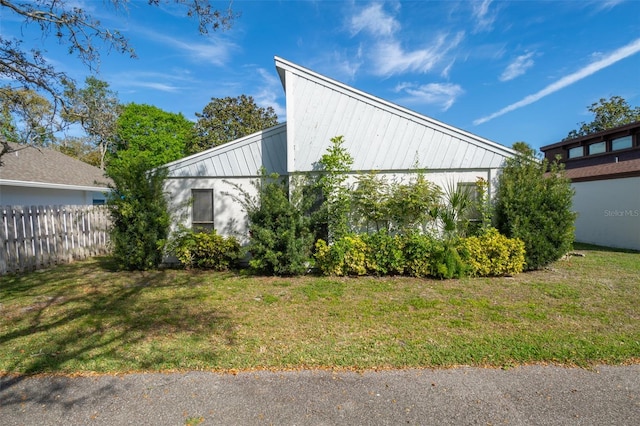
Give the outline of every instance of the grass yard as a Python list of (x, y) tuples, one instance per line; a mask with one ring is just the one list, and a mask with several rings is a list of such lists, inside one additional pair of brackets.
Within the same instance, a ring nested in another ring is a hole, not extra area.
[(640, 363), (640, 254), (613, 251), (582, 245), (577, 251), (586, 255), (559, 261), (546, 270), (523, 274), (514, 278), (470, 279), (440, 281), (405, 278), (254, 277), (230, 273), (171, 270), (136, 273), (116, 271), (109, 258), (99, 258), (24, 275), (0, 277), (0, 373), (115, 373), (141, 371), (277, 369), (320, 368), (357, 369), (420, 367), (447, 367), (457, 365), (507, 366), (525, 363), (551, 363), (579, 365)]

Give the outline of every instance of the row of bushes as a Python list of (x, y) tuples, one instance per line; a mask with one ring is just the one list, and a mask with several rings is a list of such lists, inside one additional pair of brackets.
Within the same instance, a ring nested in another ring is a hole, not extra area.
[(525, 253), (524, 244), (521, 240), (508, 238), (502, 235), (494, 228), (490, 228), (478, 236), (448, 240), (441, 240), (425, 234), (413, 233), (402, 235), (390, 235), (385, 232), (359, 235), (346, 235), (329, 245), (323, 240), (317, 240), (315, 257), (317, 268), (323, 273), (329, 275), (406, 275), (416, 277), (430, 277), (442, 279), (457, 278), (464, 276), (497, 276), (512, 275), (522, 272), (525, 264)]
[[(315, 243), (315, 266), (322, 274), (344, 276), (375, 275), (404, 275), (416, 277), (430, 277), (442, 279), (457, 278), (464, 276), (496, 276), (513, 275), (523, 271), (525, 249), (522, 241), (505, 237), (492, 227), (478, 236), (448, 240), (443, 240), (415, 232), (401, 235), (391, 235), (384, 231), (368, 234), (351, 234), (343, 236), (329, 245), (322, 238)], [(235, 237), (223, 237), (214, 232), (195, 232), (182, 228), (173, 239), (171, 250), (184, 267), (223, 270), (230, 269), (241, 257), (241, 249)]]

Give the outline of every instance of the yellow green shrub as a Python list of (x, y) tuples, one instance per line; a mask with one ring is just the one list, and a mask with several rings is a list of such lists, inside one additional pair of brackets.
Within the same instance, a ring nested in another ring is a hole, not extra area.
[(522, 272), (525, 265), (525, 244), (519, 239), (512, 239), (502, 235), (494, 228), (489, 228), (485, 232), (478, 236), (465, 238), (461, 243), (466, 255), (466, 262), (470, 269), (470, 274), (474, 276), (495, 276), (514, 275)]
[(366, 264), (367, 244), (357, 235), (347, 235), (340, 238), (330, 245), (321, 239), (317, 241), (315, 246), (316, 250), (315, 256), (316, 260), (316, 266), (326, 275), (336, 275), (340, 276), (347, 275), (365, 275), (367, 272)]

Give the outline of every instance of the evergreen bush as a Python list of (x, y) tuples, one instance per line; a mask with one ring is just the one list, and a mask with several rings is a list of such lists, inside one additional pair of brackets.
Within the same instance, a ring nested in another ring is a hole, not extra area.
[(142, 158), (131, 158), (127, 162), (108, 168), (108, 175), (112, 178), (114, 185), (108, 196), (107, 202), (112, 220), (111, 237), (113, 248), (113, 256), (120, 268), (131, 270), (146, 270), (155, 268), (162, 262), (164, 246), (166, 242), (169, 230), (170, 220), (167, 203), (163, 193), (163, 184), (167, 174), (166, 169), (160, 168), (151, 170), (149, 163)]
[(290, 200), (288, 183), (276, 174), (268, 175), (263, 171), (261, 179), (257, 185), (258, 197), (251, 197), (246, 193), (242, 202), (248, 214), (250, 240), (246, 250), (252, 255), (249, 264), (256, 272), (271, 275), (300, 275), (306, 273), (312, 264), (313, 235), (310, 229), (310, 222), (309, 217), (305, 215), (298, 189), (294, 187)]
[(538, 269), (560, 258), (571, 249), (574, 236), (574, 223), (576, 215), (571, 209), (573, 193), (569, 179), (565, 176), (563, 166), (557, 162), (550, 163), (546, 160), (540, 161), (533, 154), (533, 150), (526, 148), (521, 155), (507, 160), (499, 179), (496, 197), (495, 212), (496, 228), (504, 235), (510, 238), (518, 238), (524, 242), (526, 267), (529, 270)]

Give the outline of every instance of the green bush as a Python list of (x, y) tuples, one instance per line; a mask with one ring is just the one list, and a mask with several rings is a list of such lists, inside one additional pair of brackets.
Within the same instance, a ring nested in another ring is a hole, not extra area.
[(171, 253), (176, 256), (182, 265), (188, 269), (193, 268), (212, 269), (218, 271), (227, 270), (235, 265), (240, 256), (240, 246), (236, 238), (219, 236), (215, 230), (208, 232), (197, 232), (186, 228), (182, 228), (173, 236), (170, 246)]
[(286, 181), (275, 174), (268, 176), (264, 171), (257, 186), (259, 196), (253, 197), (245, 192), (242, 202), (247, 212), (249, 223), (250, 240), (246, 250), (252, 255), (249, 264), (256, 272), (271, 275), (300, 275), (306, 273), (312, 263), (313, 234), (310, 229), (310, 218), (303, 213), (302, 196), (295, 187), (290, 198), (289, 193), (289, 186)]
[(357, 235), (346, 235), (336, 240), (329, 246), (322, 238), (315, 243), (316, 251), (315, 255), (316, 261), (316, 266), (326, 275), (350, 276), (367, 275), (366, 261), (367, 253), (367, 244)]
[(108, 175), (112, 178), (114, 185), (108, 196), (107, 202), (112, 221), (112, 226), (110, 234), (113, 247), (113, 255), (119, 267), (129, 270), (146, 270), (155, 268), (161, 263), (163, 256), (163, 251), (169, 231), (170, 219), (166, 200), (163, 193), (163, 185), (167, 172), (161, 168), (152, 170), (150, 165), (144, 158), (132, 158), (128, 163), (117, 166), (109, 166)]
[(526, 269), (538, 269), (560, 258), (571, 249), (573, 243), (575, 214), (571, 209), (573, 193), (569, 180), (565, 175), (562, 166), (556, 162), (549, 164), (546, 160), (540, 161), (533, 155), (533, 150), (529, 149), (515, 158), (508, 159), (499, 179), (496, 197), (495, 214), (495, 224), (501, 234), (511, 238), (518, 238), (524, 242)]
[(416, 232), (410, 232), (402, 236), (404, 255), (404, 273), (410, 276), (417, 277), (427, 277), (430, 273), (431, 269), (430, 265), (432, 252), (436, 242), (433, 238), (427, 235)]
[(465, 252), (465, 259), (470, 269), (470, 274), (474, 276), (495, 276), (514, 275), (522, 272), (525, 262), (525, 247), (523, 242), (518, 239), (511, 239), (500, 234), (496, 228), (489, 228), (480, 235), (463, 239), (461, 245)]
[(429, 263), (429, 275), (438, 279), (444, 279), (459, 278), (467, 275), (469, 268), (463, 256), (460, 252), (458, 240), (453, 239), (449, 240), (438, 240), (433, 244)]
[(365, 260), (367, 273), (378, 276), (404, 274), (405, 260), (403, 242), (402, 238), (398, 236), (389, 235), (385, 230), (369, 234), (365, 234), (360, 237), (366, 246)]

